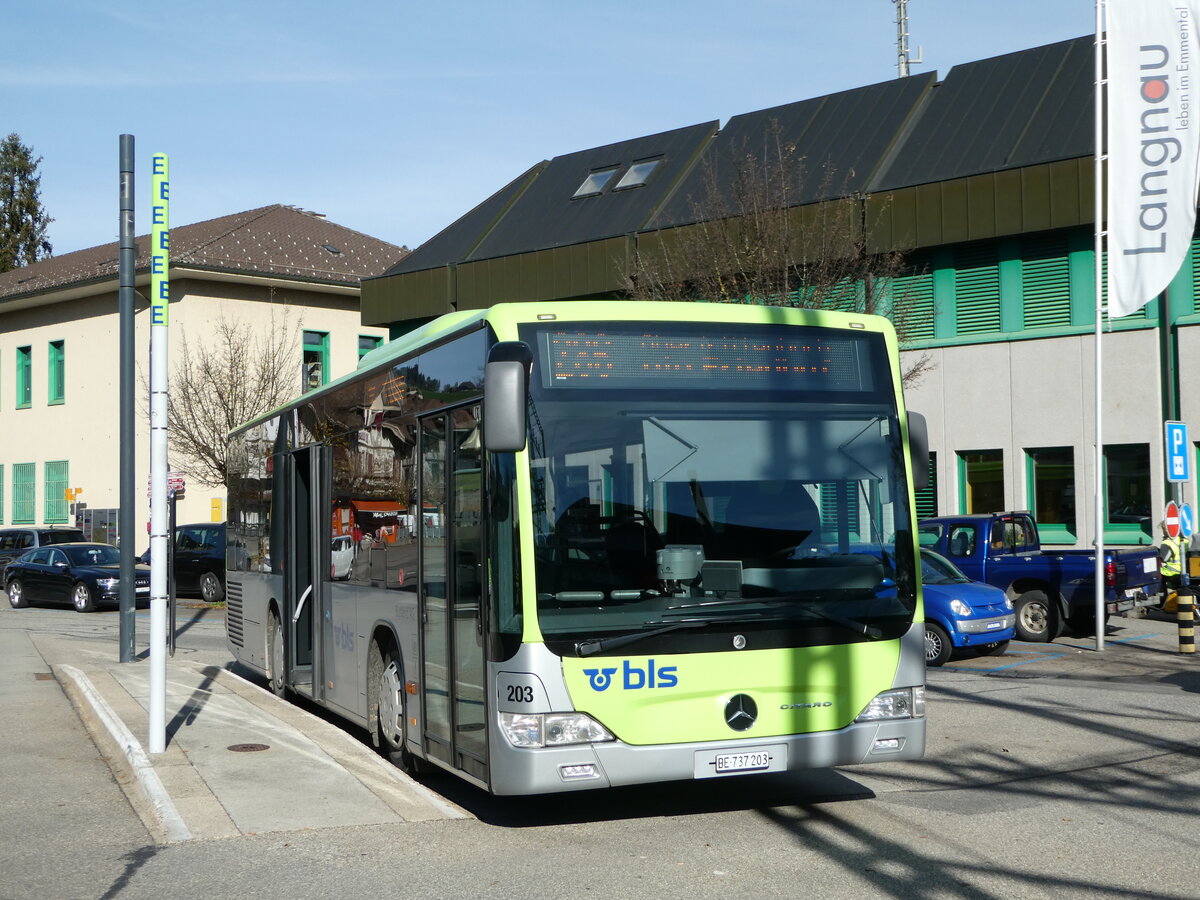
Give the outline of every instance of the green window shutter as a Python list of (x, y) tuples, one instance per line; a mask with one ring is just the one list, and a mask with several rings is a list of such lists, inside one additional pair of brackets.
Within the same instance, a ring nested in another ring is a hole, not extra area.
[(44, 523), (49, 524), (62, 524), (68, 522), (69, 506), (64, 493), (69, 485), (68, 469), (69, 463), (65, 461), (50, 461), (45, 463), (44, 493)]
[(13, 471), (12, 524), (34, 524), (36, 508), (36, 468), (34, 463), (13, 464)]
[(65, 343), (61, 340), (48, 342), (48, 404), (53, 405), (64, 403), (65, 398)]
[(1184, 313), (1190, 312), (1193, 313), (1200, 311), (1200, 239), (1193, 239), (1191, 246), (1191, 251), (1189, 256), (1190, 262), (1190, 273), (1193, 291), (1193, 298), (1191, 310)]
[(1071, 324), (1069, 265), (1067, 239), (1064, 235), (1025, 239), (1022, 248), (1023, 327), (1027, 329), (1043, 327), (1067, 326)]
[(915, 491), (915, 506), (918, 520), (938, 516), (936, 465), (936, 452), (931, 452), (928, 465), (928, 483), (926, 488)]
[(955, 290), (957, 314), (956, 329), (958, 335), (1000, 332), (1000, 296), (998, 255), (996, 245), (986, 244), (972, 247), (959, 248), (955, 255)]
[(27, 346), (17, 348), (16, 367), (16, 408), (30, 408), (32, 399), (32, 348)]
[(897, 277), (892, 281), (892, 316), (902, 343), (931, 340), (935, 337), (934, 279), (932, 272), (921, 272)]

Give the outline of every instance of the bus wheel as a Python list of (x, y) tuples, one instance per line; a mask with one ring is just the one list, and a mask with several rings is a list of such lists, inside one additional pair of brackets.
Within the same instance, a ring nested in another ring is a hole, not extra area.
[(268, 616), (267, 639), (267, 673), (271, 689), (278, 697), (285, 697), (287, 693), (285, 678), (284, 645), (281, 622), (273, 610)]
[(377, 644), (372, 644), (369, 669), (376, 688), (377, 707), (376, 726), (377, 741), (380, 753), (408, 774), (417, 775), (427, 770), (423, 762), (414, 757), (405, 747), (405, 688), (399, 664), (392, 648), (381, 650)]

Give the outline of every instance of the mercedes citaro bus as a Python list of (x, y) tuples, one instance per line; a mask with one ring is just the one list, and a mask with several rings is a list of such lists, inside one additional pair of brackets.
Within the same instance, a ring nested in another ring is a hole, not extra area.
[(895, 335), (887, 320), (865, 315), (749, 305), (605, 301), (506, 304), (442, 317), (365, 355), (356, 371), (236, 430), (228, 447), (228, 546), (246, 550), (228, 560), (228, 639), (237, 661), (265, 676), (276, 693), (301, 695), (369, 731), (385, 754), (410, 771), (439, 767), (496, 794), (527, 794), (919, 758), (925, 743), (923, 621), (912, 495), (928, 468), (924, 421), (904, 410)]

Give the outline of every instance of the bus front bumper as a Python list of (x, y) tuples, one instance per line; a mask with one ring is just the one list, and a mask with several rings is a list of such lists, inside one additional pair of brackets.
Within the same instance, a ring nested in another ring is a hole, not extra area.
[(835, 766), (920, 759), (924, 754), (926, 727), (924, 717), (854, 723), (839, 731), (670, 745), (634, 746), (618, 741), (553, 748), (515, 749), (493, 729), (490, 778), (492, 792), (499, 795), (548, 793), (681, 780), (735, 777), (751, 774), (767, 774)]

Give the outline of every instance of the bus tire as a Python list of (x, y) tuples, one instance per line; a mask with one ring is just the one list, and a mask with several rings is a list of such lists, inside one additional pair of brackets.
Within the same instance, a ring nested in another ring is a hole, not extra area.
[(1063, 623), (1057, 605), (1042, 590), (1030, 590), (1020, 595), (1015, 602), (1015, 625), (1017, 636), (1020, 640), (1031, 642), (1051, 642), (1062, 633)]
[(391, 762), (409, 775), (418, 775), (429, 770), (424, 762), (413, 756), (405, 745), (406, 699), (404, 679), (398, 657), (391, 647), (381, 648), (378, 643), (372, 643), (368, 665), (370, 684), (374, 685), (375, 718), (375, 741), (380, 753)]
[(287, 687), (285, 677), (284, 641), (280, 620), (273, 609), (268, 615), (266, 655), (267, 659), (267, 676), (271, 690), (277, 697), (287, 697)]

